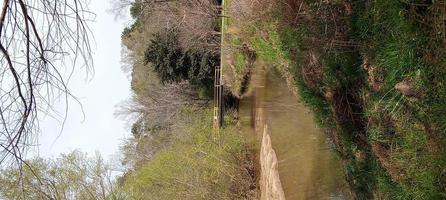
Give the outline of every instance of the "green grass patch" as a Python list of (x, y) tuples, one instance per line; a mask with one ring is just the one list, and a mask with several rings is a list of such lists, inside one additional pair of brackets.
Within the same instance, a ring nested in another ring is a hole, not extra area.
[(236, 70), (237, 71), (240, 73), (244, 72), (246, 68), (247, 63), (247, 59), (245, 55), (244, 56), (243, 52), (237, 51), (233, 54), (235, 54), (235, 58), (234, 58)]
[[(363, 53), (372, 59), (372, 64), (384, 70), (384, 88), (378, 92), (371, 91), (371, 98), (367, 100), (373, 106), (368, 106), (368, 113), (376, 112), (376, 109), (391, 116), (394, 126), (389, 128), (378, 124), (370, 127), (372, 141), (378, 139), (386, 141), (394, 147), (391, 153), (392, 161), (404, 174), (404, 180), (397, 184), (399, 189), (394, 192), (383, 184), (379, 189), (388, 192), (393, 199), (442, 199), (446, 197), (445, 191), (441, 187), (441, 166), (445, 166), (444, 156), (437, 155), (444, 153), (441, 149), (430, 151), (437, 145), (446, 144), (436, 139), (438, 133), (428, 133), (434, 130), (425, 129), (436, 123), (437, 119), (445, 117), (428, 113), (433, 104), (423, 98), (415, 99), (405, 96), (394, 89), (395, 85), (404, 80), (411, 80), (416, 88), (435, 95), (438, 91), (434, 88), (430, 87), (429, 80), (436, 76), (431, 72), (439, 66), (430, 66), (423, 58), (423, 48), (435, 48), (427, 43), (429, 34), (428, 30), (422, 29), (418, 22), (412, 19), (413, 12), (410, 8), (412, 2), (390, 1), (381, 0), (364, 6), (358, 14), (360, 17), (354, 22), (357, 29), (357, 37), (365, 43), (368, 48), (362, 48)], [(383, 117), (370, 115), (382, 121)], [(429, 140), (436, 140), (435, 144), (429, 143)], [(444, 102), (444, 99), (439, 100)]]

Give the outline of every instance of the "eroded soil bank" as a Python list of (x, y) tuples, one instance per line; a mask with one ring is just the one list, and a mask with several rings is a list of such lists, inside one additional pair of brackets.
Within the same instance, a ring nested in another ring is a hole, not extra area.
[[(303, 105), (299, 103), (297, 98), (288, 88), (284, 79), (279, 76), (273, 69), (266, 68), (260, 63), (256, 63), (255, 69), (247, 95), (241, 102), (240, 111), (242, 126), (254, 128), (258, 138), (264, 141), (266, 135), (270, 135), (273, 150), (268, 149), (262, 141), (261, 150), (268, 153), (261, 153), (260, 158), (262, 166), (261, 180), (263, 180), (263, 185), (267, 184), (267, 187), (263, 187), (261, 182), (261, 189), (271, 191), (262, 191), (263, 196), (279, 196), (282, 188), (286, 199), (350, 199), (348, 187), (342, 172), (340, 161), (330, 146), (325, 135), (314, 124), (312, 115)], [(280, 177), (280, 184), (275, 183), (275, 179)], [(277, 168), (275, 165), (275, 156), (277, 156)], [(279, 177), (274, 176), (277, 169)]]

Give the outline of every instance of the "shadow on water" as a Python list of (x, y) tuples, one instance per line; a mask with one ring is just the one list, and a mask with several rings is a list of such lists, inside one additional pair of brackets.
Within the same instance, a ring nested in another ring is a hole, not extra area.
[[(349, 190), (341, 169), (341, 164), (322, 131), (316, 127), (311, 112), (300, 103), (295, 95), (290, 92), (285, 81), (276, 71), (271, 68), (265, 70), (259, 62), (257, 65), (251, 81), (250, 87), (245, 98), (241, 100), (240, 109), (240, 117), (245, 130), (249, 129), (253, 125), (256, 127), (262, 127), (266, 123), (270, 129), (270, 133), (274, 150), (275, 149), (279, 162), (278, 166), (280, 178), (285, 194), (287, 200), (314, 199), (350, 199)], [(256, 136), (261, 137), (258, 130)]]

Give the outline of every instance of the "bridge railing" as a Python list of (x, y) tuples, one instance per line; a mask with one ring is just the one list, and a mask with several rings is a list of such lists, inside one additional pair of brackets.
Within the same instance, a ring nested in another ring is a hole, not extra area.
[(224, 93), (223, 95), (222, 71), (224, 51), (223, 47), (224, 45), (225, 26), (227, 22), (226, 15), (226, 0), (222, 0), (221, 19), (221, 41), (220, 46), (221, 44), (220, 61), (220, 66), (216, 66), (215, 69), (214, 80), (214, 111), (213, 120), (214, 132), (214, 136), (218, 136), (220, 132), (220, 128), (223, 126), (224, 120), (224, 108), (223, 99)]
[(221, 79), (221, 70), (220, 66), (216, 66), (215, 68), (214, 81), (214, 93), (213, 120), (214, 131), (216, 135), (219, 135), (219, 130), (222, 126), (223, 125), (224, 115), (223, 110), (224, 112), (223, 99), (223, 87)]

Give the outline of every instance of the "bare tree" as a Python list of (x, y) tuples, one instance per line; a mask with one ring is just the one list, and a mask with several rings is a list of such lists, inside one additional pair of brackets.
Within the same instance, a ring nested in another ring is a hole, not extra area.
[(119, 116), (125, 116), (138, 119), (142, 119), (148, 122), (146, 126), (150, 127), (157, 126), (161, 126), (163, 127), (168, 126), (173, 123), (174, 117), (178, 113), (180, 109), (186, 106), (202, 106), (208, 103), (208, 99), (202, 99), (198, 97), (192, 87), (186, 82), (180, 82), (182, 83), (169, 84), (161, 85), (163, 84), (151, 85), (148, 92), (144, 95), (136, 95), (131, 99), (121, 104), (115, 114)]
[(119, 116), (130, 118), (128, 121), (134, 122), (132, 126), (132, 131), (133, 137), (126, 139), (121, 147), (121, 151), (123, 155), (122, 164), (129, 169), (134, 169), (141, 166), (151, 160), (154, 154), (160, 150), (165, 148), (171, 145), (171, 139), (175, 134), (172, 129), (175, 124), (179, 124), (176, 121), (183, 118), (181, 110), (187, 107), (192, 108), (200, 107), (204, 106), (208, 103), (209, 99), (200, 99), (196, 94), (192, 87), (186, 82), (171, 84), (160, 84), (156, 81), (155, 83), (149, 84), (148, 91), (136, 94), (130, 99), (121, 104), (115, 114)]
[(175, 2), (179, 0), (110, 0), (111, 7), (108, 11), (115, 14), (115, 18), (116, 16), (118, 18), (123, 16), (126, 11), (127, 13), (127, 9), (130, 8), (130, 14), (135, 18), (143, 18), (147, 17), (157, 11), (163, 11), (168, 10), (170, 1), (171, 2)]
[(62, 97), (67, 102), (69, 97), (73, 97), (67, 88), (67, 84), (76, 66), (87, 70), (87, 74), (92, 71), (92, 65), (90, 43), (91, 32), (86, 24), (96, 16), (88, 10), (87, 0), (67, 0), (63, 1), (53, 0), (28, 1), (22, 0), (3, 0), (0, 15), (0, 61), (1, 65), (0, 76), (0, 164), (9, 163), (13, 161), (21, 162), (29, 146), (34, 144), (39, 128), (38, 122), (40, 114), (58, 115), (64, 118), (63, 114), (59, 114), (53, 109), (52, 104), (55, 99)]
[(218, 20), (221, 14), (221, 7), (217, 0), (133, 0), (112, 0), (112, 8), (110, 9), (117, 17), (122, 15), (123, 11), (130, 6), (130, 13), (138, 22), (144, 26), (157, 27), (157, 30), (171, 30), (175, 29), (179, 31), (179, 35), (182, 47), (186, 50), (206, 51), (210, 51), (218, 54), (220, 46), (220, 33)]
[(185, 50), (206, 51), (216, 54), (220, 52), (220, 29), (218, 21), (220, 14), (220, 6), (216, 0), (179, 0), (178, 4), (172, 11), (174, 20), (176, 23), (175, 28), (179, 30), (179, 38), (180, 44)]

